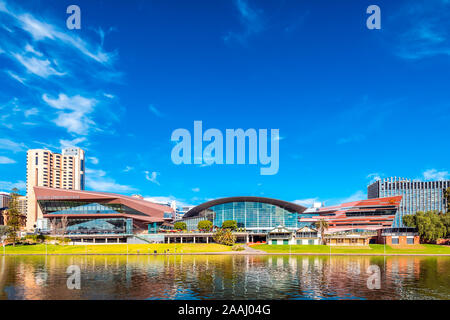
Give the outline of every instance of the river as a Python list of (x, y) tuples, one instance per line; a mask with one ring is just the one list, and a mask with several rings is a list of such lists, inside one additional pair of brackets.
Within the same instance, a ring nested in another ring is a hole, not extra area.
[(276, 256), (234, 255), (113, 256), (80, 256), (0, 256), (0, 299), (209, 299), (401, 299), (450, 299), (450, 257), (431, 257), (409, 256), (390, 257), (370, 256)]

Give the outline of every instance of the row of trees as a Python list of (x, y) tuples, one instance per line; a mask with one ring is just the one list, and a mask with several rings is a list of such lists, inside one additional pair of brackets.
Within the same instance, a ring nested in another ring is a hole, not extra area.
[[(211, 231), (213, 228), (213, 224), (211, 221), (207, 220), (203, 220), (198, 222), (197, 228), (202, 231)], [(232, 231), (234, 231), (238, 229), (237, 221), (233, 220), (227, 220), (222, 223), (222, 229), (228, 229)], [(181, 221), (179, 221), (174, 224), (174, 229), (181, 230), (187, 230), (187, 226), (185, 222)]]
[[(237, 221), (233, 220), (227, 220), (222, 223), (222, 227), (216, 230), (212, 239), (217, 243), (231, 246), (235, 244), (236, 240), (236, 236), (232, 232), (238, 229)], [(203, 220), (198, 222), (197, 228), (202, 231), (213, 231), (213, 223), (208, 220)], [(179, 221), (174, 224), (174, 228), (178, 230), (187, 230), (187, 226), (185, 222)]]
[(402, 220), (404, 225), (408, 227), (412, 227), (417, 229), (420, 237), (422, 241), (429, 242), (434, 242), (439, 239), (444, 238), (450, 238), (450, 212), (444, 213), (439, 213), (435, 211), (428, 211), (426, 212), (418, 212), (413, 215), (407, 215), (403, 216)]

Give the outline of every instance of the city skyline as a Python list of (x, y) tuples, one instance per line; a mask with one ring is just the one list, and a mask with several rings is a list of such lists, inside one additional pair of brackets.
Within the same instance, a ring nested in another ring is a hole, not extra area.
[[(176, 200), (179, 204), (196, 205), (211, 199), (233, 196), (266, 196), (309, 206), (316, 200), (329, 205), (367, 198), (366, 187), (377, 178), (403, 176), (423, 181), (449, 179), (447, 159), (450, 153), (442, 144), (450, 137), (446, 127), (449, 112), (446, 74), (449, 68), (448, 1), (379, 3), (382, 14), (382, 30), (365, 29), (365, 5), (341, 5), (301, 4), (287, 1), (280, 4), (249, 1), (179, 3), (177, 13), (164, 3), (132, 2), (128, 5), (78, 1), (83, 17), (81, 30), (68, 30), (65, 25), (67, 16), (65, 4), (55, 2), (53, 6), (27, 1), (20, 3), (0, 0), (0, 64), (2, 68), (0, 103), (0, 191), (9, 191), (13, 186), (26, 193), (26, 153), (28, 149), (46, 148), (55, 153), (65, 147), (78, 146), (86, 151), (86, 190), (136, 194), (155, 200)], [(260, 165), (174, 165), (171, 160), (171, 133), (178, 128), (191, 129), (195, 120), (203, 121), (206, 128), (279, 129), (280, 160), (279, 171), (275, 176), (260, 176)], [(418, 18), (418, 8), (434, 15), (434, 19)]]

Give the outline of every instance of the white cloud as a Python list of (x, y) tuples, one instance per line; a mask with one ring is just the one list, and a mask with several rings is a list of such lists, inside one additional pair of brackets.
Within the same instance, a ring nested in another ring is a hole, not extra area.
[(126, 166), (126, 168), (122, 171), (124, 172), (128, 172), (134, 169), (134, 168), (130, 166)]
[(8, 70), (5, 72), (12, 78), (25, 85), (26, 79), (22, 77), (21, 77), (13, 72)]
[(99, 163), (99, 162), (98, 158), (94, 157), (88, 157), (88, 159), (91, 163), (95, 165)]
[(363, 135), (359, 134), (355, 135), (353, 135), (348, 137), (344, 137), (337, 140), (337, 144), (345, 144), (354, 142), (358, 142), (362, 141), (365, 137)]
[(200, 190), (200, 188), (196, 187), (191, 189), (193, 190), (191, 191), (195, 192), (199, 192)]
[(235, 3), (237, 9), (239, 13), (239, 17), (244, 29), (242, 32), (230, 32), (224, 37), (224, 41), (228, 42), (232, 40), (235, 40), (242, 43), (246, 42), (247, 38), (260, 32), (264, 30), (264, 24), (262, 18), (261, 12), (250, 7), (247, 0), (236, 0)]
[(114, 192), (132, 192), (137, 190), (130, 186), (126, 185), (122, 185), (118, 183), (113, 179), (109, 177), (106, 177), (106, 171), (101, 170), (86, 169), (86, 185), (90, 188), (95, 191)]
[(14, 183), (13, 183), (9, 181), (0, 181), (0, 190), (6, 190), (5, 192), (11, 191), (12, 189), (16, 188), (20, 190), (22, 190), (26, 189), (26, 182), (20, 180)]
[(12, 164), (16, 163), (16, 161), (7, 157), (3, 156), (0, 156), (0, 164)]
[(149, 110), (153, 113), (158, 117), (163, 117), (163, 115), (155, 106), (151, 105), (149, 106)]
[(374, 182), (382, 179), (383, 174), (375, 173), (371, 173), (369, 174), (368, 174), (366, 178), (370, 179), (370, 184)]
[(36, 115), (40, 112), (39, 111), (37, 108), (30, 108), (32, 109), (25, 110), (24, 113), (25, 117), (27, 117), (28, 119), (29, 116)]
[(0, 138), (0, 149), (9, 150), (14, 152), (18, 152), (23, 151), (27, 148), (25, 144), (21, 143), (17, 143), (11, 140), (3, 138)]
[(57, 112), (58, 116), (54, 121), (58, 126), (68, 129), (66, 130), (70, 133), (74, 133), (83, 135), (87, 135), (90, 129), (95, 126), (95, 123), (88, 115), (94, 111), (94, 107), (97, 103), (97, 100), (92, 98), (86, 98), (79, 95), (69, 97), (64, 94), (59, 94), (58, 98), (52, 99), (47, 94), (43, 94), (42, 99), (50, 106), (59, 110), (70, 110), (70, 112), (61, 111)]
[(185, 200), (181, 199), (179, 199), (171, 195), (169, 196), (148, 196), (144, 197), (144, 200), (149, 201), (155, 203), (171, 203), (172, 201), (176, 201), (177, 206), (183, 206), (181, 207), (189, 206), (193, 206), (190, 204), (185, 202)]
[(26, 51), (36, 55), (40, 57), (44, 56), (43, 55), (43, 53), (35, 50), (34, 47), (27, 43), (25, 47), (25, 49)]
[(449, 179), (450, 175), (448, 171), (439, 171), (435, 169), (430, 169), (423, 172), (423, 176), (425, 180), (444, 180)]
[(157, 177), (161, 174), (158, 172), (152, 172), (150, 173), (149, 171), (145, 171), (145, 176), (147, 180), (158, 185), (160, 185), (161, 184), (157, 181)]
[(28, 13), (24, 13), (15, 11), (10, 8), (7, 8), (5, 3), (1, 3), (0, 10), (15, 19), (15, 24), (22, 29), (30, 34), (35, 41), (44, 41), (48, 40), (58, 42), (76, 50), (83, 54), (85, 56), (102, 64), (107, 64), (111, 62), (115, 56), (115, 54), (105, 52), (102, 47), (98, 46), (95, 48), (87, 42), (76, 35), (63, 32), (64, 29), (59, 28), (55, 25), (44, 22), (41, 22), (45, 19), (38, 19)]
[(79, 137), (81, 138), (76, 138), (72, 140), (68, 140), (60, 139), (59, 142), (60, 143), (61, 149), (66, 148), (75, 147), (79, 144), (87, 140), (86, 139), (85, 137)]
[(35, 57), (27, 57), (16, 53), (11, 55), (26, 68), (28, 72), (32, 73), (41, 77), (46, 78), (52, 75), (62, 76), (66, 74), (65, 73), (60, 72), (55, 69), (51, 66), (51, 62), (47, 59), (43, 60), (44, 59), (39, 59)]
[(314, 202), (318, 202), (319, 198), (317, 197), (315, 198), (309, 198), (296, 200), (292, 201), (294, 203), (303, 206), (307, 207), (311, 207), (312, 206)]

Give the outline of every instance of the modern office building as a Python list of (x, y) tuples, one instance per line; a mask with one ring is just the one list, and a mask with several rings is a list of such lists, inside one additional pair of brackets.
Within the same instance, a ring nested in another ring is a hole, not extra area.
[(34, 187), (37, 202), (44, 218), (49, 220), (49, 226), (61, 226), (63, 219), (67, 219), (65, 232), (66, 236), (74, 240), (82, 240), (90, 242), (122, 242), (131, 237), (138, 234), (156, 233), (160, 227), (173, 222), (173, 211), (170, 207), (157, 204), (139, 198), (109, 193), (75, 190), (68, 190), (43, 187)]
[(329, 227), (326, 233), (330, 234), (335, 233), (374, 233), (377, 229), (390, 228), (392, 225), (402, 198), (400, 195), (394, 197), (390, 197), (373, 199), (356, 201), (341, 204), (333, 206), (317, 208), (315, 211), (316, 215), (309, 217), (300, 217), (300, 222), (310, 223), (314, 223), (321, 219), (328, 221)]
[(34, 187), (38, 186), (61, 189), (74, 190), (85, 190), (85, 155), (83, 149), (75, 148), (66, 148), (62, 150), (62, 154), (54, 153), (45, 149), (32, 149), (27, 151), (27, 230), (31, 230), (35, 227), (37, 220), (42, 218), (43, 214), (36, 202), (36, 198), (34, 192)]
[(175, 220), (177, 221), (181, 221), (186, 213), (190, 210), (194, 208), (195, 206), (181, 206), (177, 207), (176, 212)]
[(290, 230), (295, 231), (302, 225), (299, 221), (300, 214), (306, 210), (305, 207), (292, 203), (275, 199), (259, 197), (232, 197), (214, 200), (204, 203), (191, 209), (184, 215), (183, 220), (187, 225), (188, 230), (196, 230), (199, 221), (204, 220), (208, 220), (212, 222), (214, 227), (221, 227), (223, 222), (227, 220), (235, 220), (239, 228), (243, 229), (247, 232), (255, 234), (259, 234), (265, 238), (266, 234), (278, 226), (282, 226)]
[(450, 187), (450, 180), (440, 181), (414, 181), (410, 179), (395, 177), (388, 178), (376, 181), (368, 186), (368, 199), (385, 197), (402, 196), (402, 200), (400, 204), (399, 209), (394, 220), (393, 227), (403, 227), (402, 218), (405, 215), (410, 214), (414, 214), (418, 211), (429, 211), (446, 212), (448, 205), (445, 200), (444, 194), (444, 190)]

